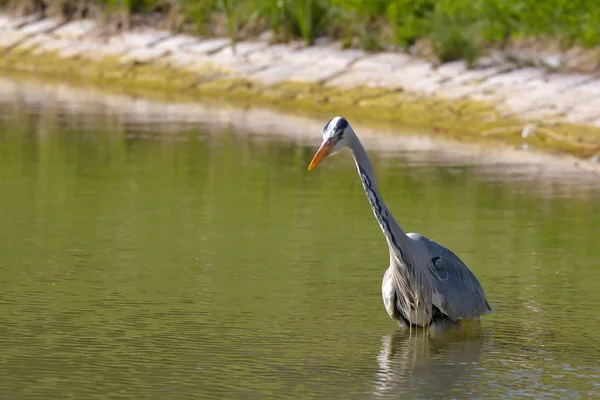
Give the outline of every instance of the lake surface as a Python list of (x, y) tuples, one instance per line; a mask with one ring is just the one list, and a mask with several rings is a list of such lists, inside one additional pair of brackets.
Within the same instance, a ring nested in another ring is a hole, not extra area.
[(393, 157), (370, 153), (380, 191), (404, 230), (419, 232), (451, 248), (476, 273), (495, 312), (468, 330), (435, 334), (401, 331), (383, 309), (379, 285), (389, 262), (386, 243), (374, 219), (349, 154), (339, 154), (309, 173), (306, 168), (322, 136), (317, 130), (311, 147), (289, 138), (250, 134), (242, 130), (201, 124), (155, 123), (162, 117), (150, 114), (134, 123), (91, 107), (67, 113), (51, 101), (34, 103), (15, 96), (0, 101), (0, 399), (129, 398), (140, 399), (241, 398), (405, 399), (420, 398), (591, 398), (600, 396), (600, 190), (599, 180), (520, 173), (518, 168), (439, 162), (435, 154), (399, 152)]

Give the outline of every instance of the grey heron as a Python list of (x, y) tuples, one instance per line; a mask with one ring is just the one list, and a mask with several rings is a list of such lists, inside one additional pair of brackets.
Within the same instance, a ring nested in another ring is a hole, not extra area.
[(391, 319), (398, 320), (399, 326), (420, 327), (443, 327), (461, 320), (473, 320), (492, 311), (479, 282), (473, 273), (452, 251), (420, 234), (414, 233), (405, 233), (390, 213), (377, 188), (368, 156), (352, 127), (344, 117), (335, 117), (323, 127), (323, 141), (308, 167), (310, 171), (325, 158), (347, 147), (353, 157), (366, 195), (376, 219), (387, 241), (389, 249), (390, 265), (384, 275), (382, 285), (382, 295), (385, 308)]

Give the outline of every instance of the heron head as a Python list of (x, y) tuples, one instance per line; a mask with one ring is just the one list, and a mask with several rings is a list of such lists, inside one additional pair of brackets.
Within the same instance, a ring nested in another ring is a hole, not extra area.
[(338, 152), (349, 144), (349, 139), (354, 133), (353, 129), (346, 119), (338, 116), (330, 120), (323, 128), (323, 141), (308, 167), (308, 170), (311, 170), (325, 158)]

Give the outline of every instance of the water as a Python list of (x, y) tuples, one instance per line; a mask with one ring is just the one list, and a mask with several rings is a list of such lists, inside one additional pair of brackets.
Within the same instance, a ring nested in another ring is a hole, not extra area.
[(2, 100), (0, 113), (0, 399), (70, 398), (357, 398), (590, 398), (600, 396), (600, 242), (600, 186), (597, 180), (523, 173), (519, 166), (441, 163), (435, 153), (396, 152), (396, 157), (370, 152), (381, 193), (405, 230), (420, 232), (456, 251), (477, 275), (495, 312), (470, 330), (432, 335), (401, 332), (384, 311), (380, 291), (381, 278), (389, 262), (386, 245), (371, 212), (349, 155), (333, 157), (309, 173), (305, 169), (321, 138), (316, 130), (309, 147), (292, 137), (256, 135), (210, 123), (143, 123), (92, 107), (68, 111), (52, 102), (23, 101), (23, 94)]

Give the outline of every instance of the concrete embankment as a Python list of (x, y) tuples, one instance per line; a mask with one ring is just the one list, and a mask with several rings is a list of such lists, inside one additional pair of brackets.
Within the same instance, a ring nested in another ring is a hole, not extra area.
[(555, 74), (536, 68), (501, 63), (470, 70), (461, 62), (436, 65), (404, 54), (394, 53), (369, 54), (358, 50), (342, 50), (339, 44), (325, 41), (309, 48), (297, 43), (271, 45), (267, 40), (240, 42), (233, 50), (228, 39), (216, 38), (207, 39), (150, 29), (106, 35), (98, 23), (89, 19), (66, 22), (32, 16), (19, 19), (0, 14), (0, 68), (7, 73), (25, 73), (56, 80), (90, 84), (112, 90), (143, 92), (149, 95), (186, 97), (193, 100), (218, 97), (253, 105), (267, 105), (321, 118), (342, 114), (375, 127), (396, 124), (436, 136), (467, 141), (501, 143), (538, 149), (567, 152), (580, 157), (594, 159), (600, 151), (600, 79), (586, 74)]

